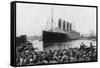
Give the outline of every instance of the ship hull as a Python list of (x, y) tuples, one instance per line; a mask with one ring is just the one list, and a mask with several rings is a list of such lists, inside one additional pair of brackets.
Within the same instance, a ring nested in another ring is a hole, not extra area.
[(43, 31), (43, 42), (65, 42), (70, 40), (74, 40), (79, 38), (79, 35), (75, 36), (72, 35), (71, 37), (71, 34), (62, 33), (58, 32), (55, 32)]

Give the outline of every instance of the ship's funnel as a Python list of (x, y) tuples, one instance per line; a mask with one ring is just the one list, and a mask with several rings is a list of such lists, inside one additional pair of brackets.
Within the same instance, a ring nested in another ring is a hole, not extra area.
[(61, 28), (61, 19), (59, 19), (58, 22), (58, 28), (62, 29)]
[(70, 23), (68, 21), (67, 24), (67, 30), (70, 30), (70, 25), (69, 27)]
[(65, 27), (66, 22), (67, 21), (63, 20), (63, 30), (67, 29)]
[(70, 32), (72, 29), (72, 23), (70, 23)]

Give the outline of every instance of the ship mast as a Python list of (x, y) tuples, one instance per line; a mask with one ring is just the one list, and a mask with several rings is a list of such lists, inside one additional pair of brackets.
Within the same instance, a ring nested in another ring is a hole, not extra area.
[(52, 9), (52, 13), (51, 24), (51, 32), (53, 28), (53, 7)]

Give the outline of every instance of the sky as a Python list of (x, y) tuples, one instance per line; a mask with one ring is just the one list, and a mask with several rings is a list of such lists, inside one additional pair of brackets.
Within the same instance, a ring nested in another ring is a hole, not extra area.
[(42, 31), (46, 29), (47, 22), (48, 20), (50, 25), (50, 21), (52, 16), (52, 7), (53, 9), (53, 13), (54, 27), (57, 27), (58, 19), (61, 18), (62, 20), (66, 20), (66, 22), (68, 21), (72, 23), (73, 28), (72, 29), (77, 31), (81, 33), (82, 34), (86, 34), (92, 31), (96, 32), (96, 8), (88, 7), (82, 7), (70, 6), (66, 6), (52, 5), (36, 4), (19, 3), (18, 3), (17, 2), (16, 19), (16, 35), (26, 35), (31, 36), (38, 35), (42, 35)]

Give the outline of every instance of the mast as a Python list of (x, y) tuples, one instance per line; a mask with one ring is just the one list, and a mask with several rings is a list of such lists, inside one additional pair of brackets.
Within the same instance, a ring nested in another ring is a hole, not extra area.
[(53, 28), (53, 7), (52, 9), (52, 13), (51, 24), (51, 31)]

